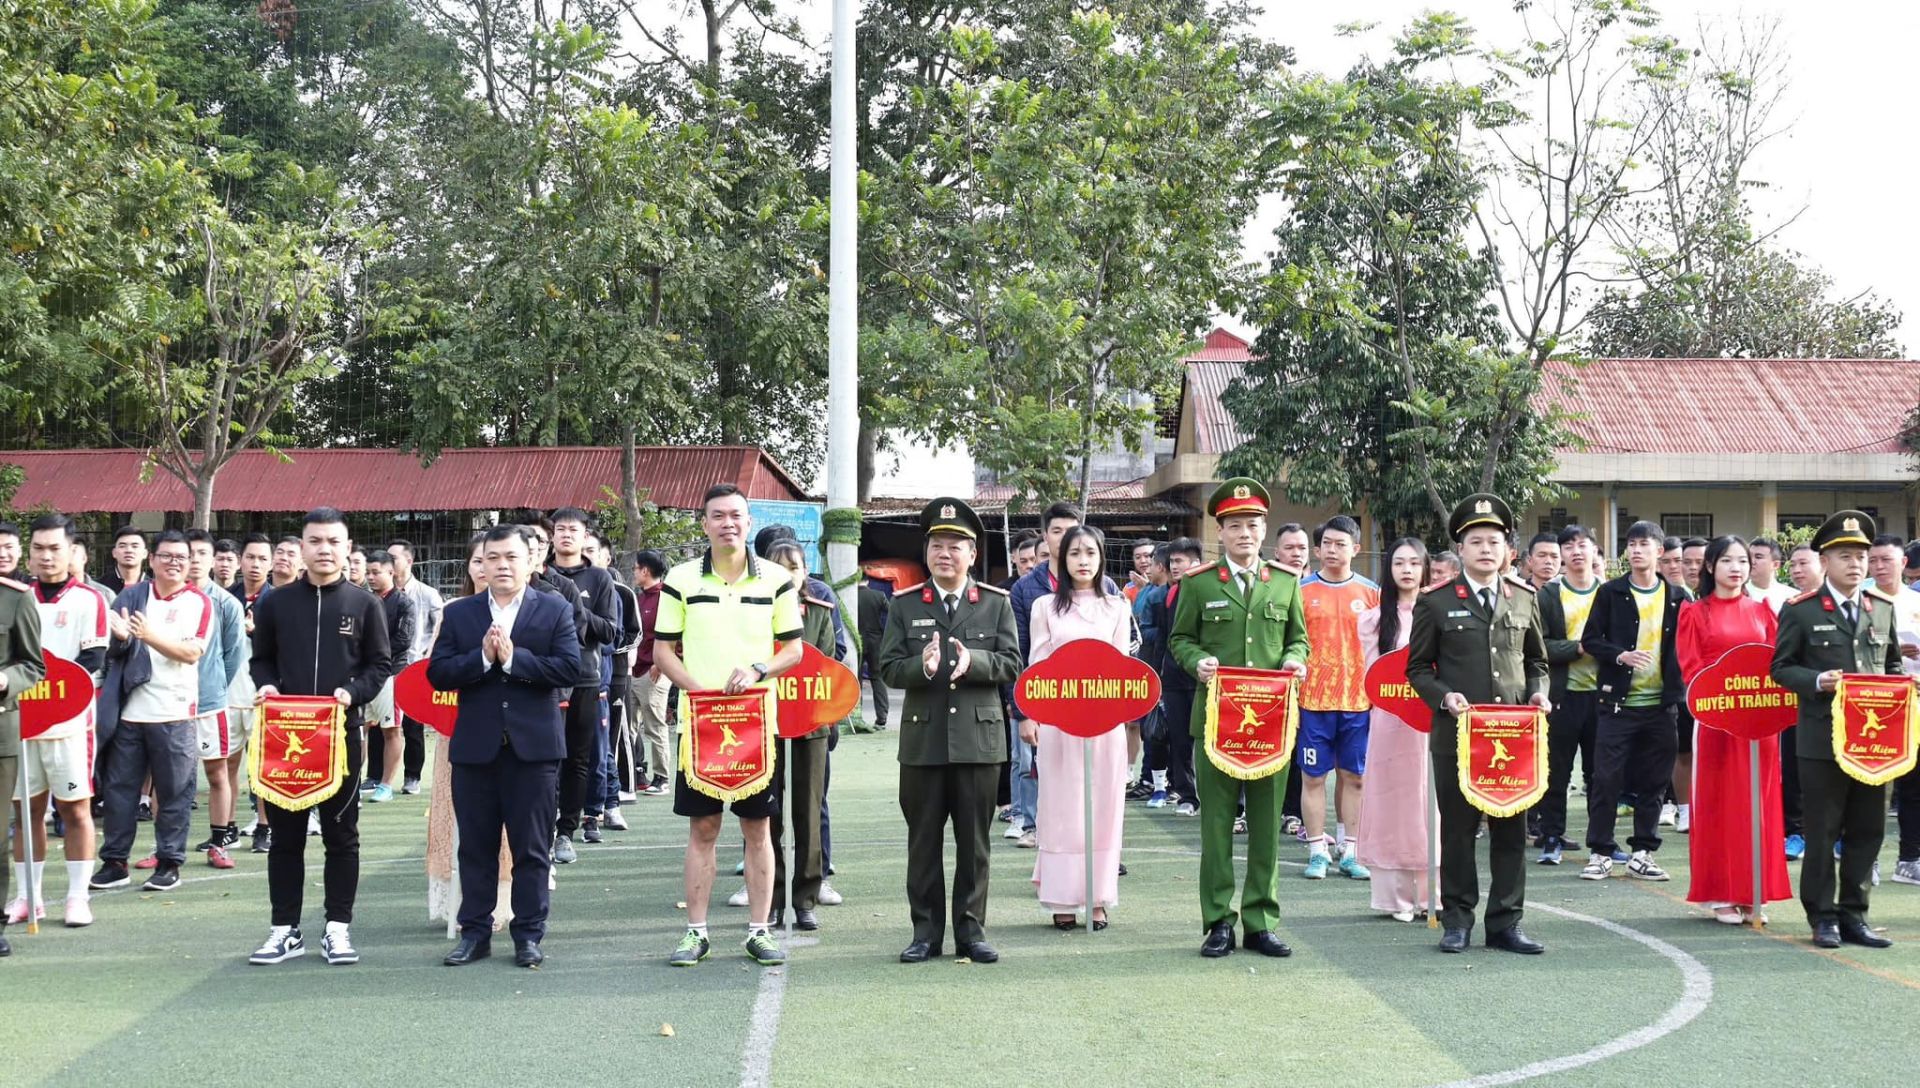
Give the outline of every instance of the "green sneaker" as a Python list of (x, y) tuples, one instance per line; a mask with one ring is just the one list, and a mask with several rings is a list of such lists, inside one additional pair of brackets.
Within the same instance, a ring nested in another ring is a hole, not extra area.
[(1326, 878), (1331, 862), (1329, 855), (1324, 853), (1311, 853), (1303, 874), (1306, 879), (1319, 880)]
[(1357, 880), (1370, 880), (1370, 871), (1364, 865), (1359, 862), (1354, 854), (1348, 852), (1339, 863), (1338, 868), (1341, 873), (1350, 879)]
[(764, 966), (775, 966), (785, 964), (786, 956), (771, 933), (766, 931), (758, 931), (749, 935), (745, 943), (746, 952), (749, 958)]
[(709, 954), (711, 946), (707, 937), (689, 928), (668, 960), (671, 966), (695, 966)]

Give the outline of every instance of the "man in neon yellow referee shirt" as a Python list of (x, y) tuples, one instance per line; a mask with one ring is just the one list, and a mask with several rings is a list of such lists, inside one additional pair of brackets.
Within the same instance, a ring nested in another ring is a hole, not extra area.
[[(751, 518), (745, 496), (734, 485), (718, 484), (703, 499), (701, 523), (710, 547), (704, 556), (673, 566), (663, 581), (655, 625), (655, 662), (664, 677), (684, 692), (722, 690), (732, 695), (761, 685), (798, 664), (802, 653), (800, 600), (787, 571), (750, 553)], [(689, 928), (668, 962), (677, 966), (694, 966), (708, 954), (707, 911), (715, 873), (715, 845), (723, 823), (723, 802), (690, 788), (683, 770), (675, 775), (674, 812), (690, 820), (684, 872)], [(780, 813), (779, 771), (763, 791), (730, 803), (746, 844), (746, 875), (751, 919), (745, 946), (749, 957), (764, 965), (784, 963), (785, 955), (769, 929), (774, 861), (769, 821)], [(687, 701), (681, 700), (682, 761), (685, 753)]]

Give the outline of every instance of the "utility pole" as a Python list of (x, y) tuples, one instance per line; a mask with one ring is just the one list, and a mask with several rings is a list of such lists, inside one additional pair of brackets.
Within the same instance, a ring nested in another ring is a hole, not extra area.
[[(830, 203), (830, 356), (829, 377), (827, 506), (829, 511), (857, 511), (859, 422), (857, 404), (858, 321), (857, 316), (857, 169), (856, 146), (855, 0), (834, 0), (832, 32)], [(858, 544), (839, 538), (845, 531), (834, 527), (825, 554), (830, 579), (837, 587), (847, 626), (858, 631), (858, 594), (855, 585), (840, 585), (858, 571)]]

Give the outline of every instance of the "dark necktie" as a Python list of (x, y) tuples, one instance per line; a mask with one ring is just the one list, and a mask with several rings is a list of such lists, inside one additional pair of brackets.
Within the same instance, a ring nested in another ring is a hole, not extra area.
[(1850, 600), (1843, 604), (1843, 610), (1849, 625), (1857, 627), (1857, 606), (1854, 601)]
[(950, 593), (943, 596), (946, 616), (950, 621), (953, 617), (957, 606), (957, 595)]
[(1495, 596), (1493, 588), (1484, 588), (1479, 591), (1483, 605), (1487, 612), (1491, 616), (1495, 610)]

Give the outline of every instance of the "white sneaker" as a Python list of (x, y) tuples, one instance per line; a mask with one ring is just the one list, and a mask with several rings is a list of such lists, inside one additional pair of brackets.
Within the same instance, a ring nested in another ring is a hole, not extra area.
[(256, 965), (266, 965), (277, 964), (293, 958), (303, 956), (305, 951), (303, 939), (297, 928), (290, 926), (274, 926), (262, 946), (249, 957), (249, 963)]
[(1193, 802), (1181, 801), (1176, 808), (1176, 814), (1185, 817), (1194, 817), (1198, 815), (1197, 807)]
[(838, 906), (843, 904), (844, 900), (842, 895), (827, 882), (823, 880), (820, 886), (817, 898), (818, 903), (823, 906)]
[(747, 907), (751, 903), (747, 887), (743, 886), (733, 893), (726, 902), (732, 907)]
[(1920, 860), (1897, 861), (1893, 877), (1893, 882), (1916, 885), (1920, 885)]
[(1023, 832), (1023, 828), (1017, 818), (1010, 820), (1007, 827), (1003, 834), (1004, 839), (1017, 840)]
[(1627, 864), (1628, 875), (1635, 878), (1649, 881), (1662, 882), (1667, 881), (1671, 878), (1654, 860), (1651, 854), (1646, 851), (1636, 851), (1631, 856)]
[(1871, 882), (1871, 886), (1876, 887), (1880, 885), (1882, 880), (1880, 862), (1877, 860), (1872, 863), (1870, 876)]
[(1015, 845), (1019, 848), (1024, 849), (1037, 849), (1037, 833), (1031, 830), (1025, 830), (1018, 838)]
[(1662, 807), (1658, 823), (1662, 826), (1675, 826), (1677, 818), (1677, 807), (1671, 803), (1666, 803)]
[(65, 901), (64, 926), (71, 928), (81, 928), (92, 924), (94, 920), (90, 907), (90, 900), (83, 898), (70, 898)]
[(1581, 879), (1595, 881), (1605, 880), (1609, 878), (1614, 864), (1610, 855), (1592, 854), (1579, 875)]
[(310, 810), (307, 832), (308, 836), (317, 836), (321, 834), (321, 829), (319, 817), (317, 810)]
[(1691, 805), (1677, 807), (1674, 821), (1675, 833), (1689, 833), (1691, 822)]
[(356, 949), (352, 946), (346, 923), (328, 922), (323, 936), (322, 949), (325, 960), (329, 965), (350, 965), (359, 963), (359, 956)]

